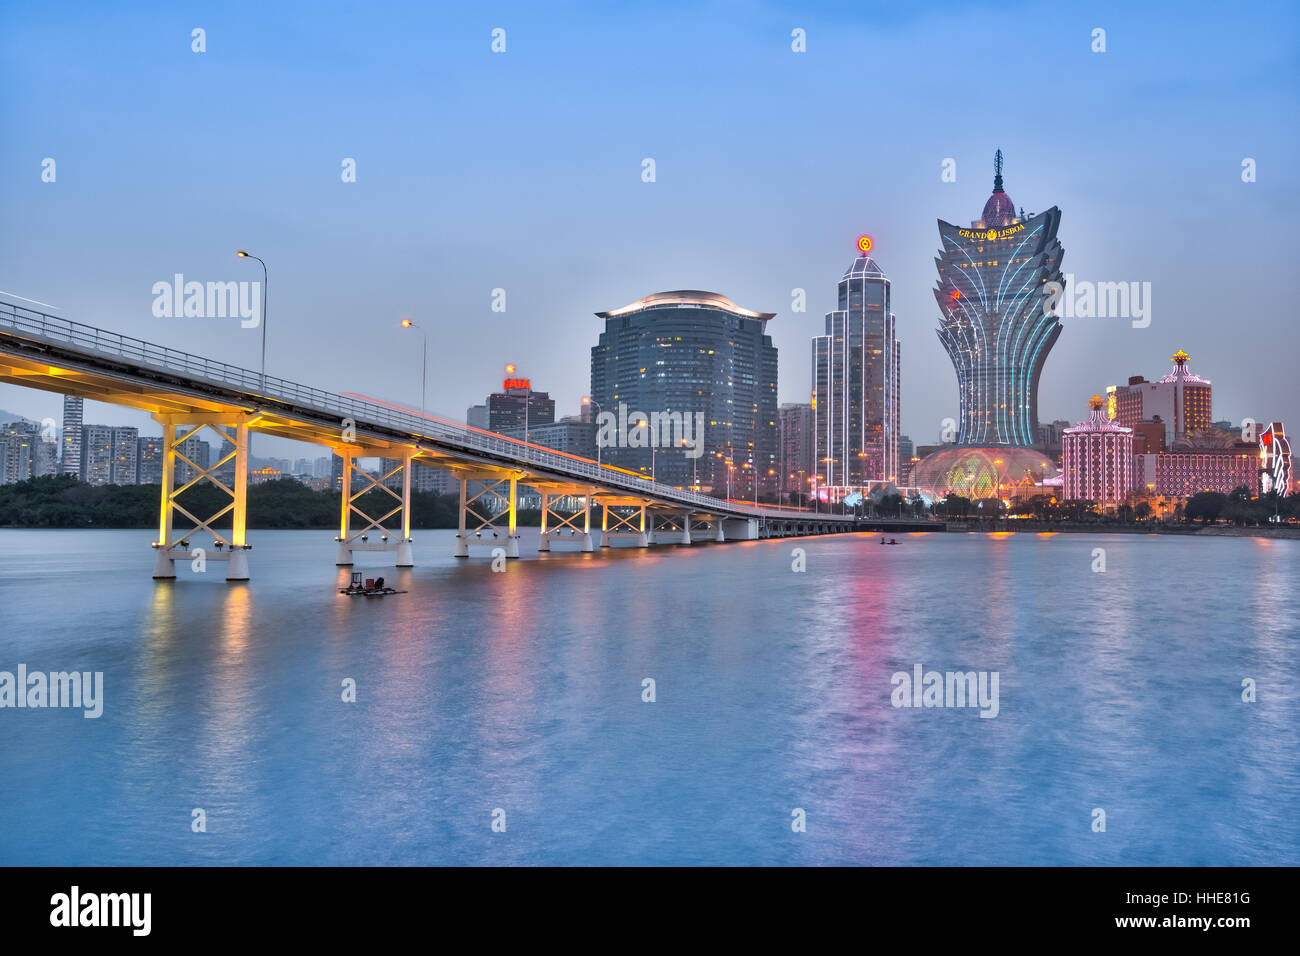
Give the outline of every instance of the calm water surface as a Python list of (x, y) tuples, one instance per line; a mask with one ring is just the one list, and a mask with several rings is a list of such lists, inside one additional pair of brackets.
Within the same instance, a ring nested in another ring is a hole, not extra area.
[[(1110, 535), (907, 535), (895, 549), (868, 535), (536, 556), (536, 531), (524, 531), (523, 559), (494, 574), (488, 558), (452, 559), (452, 532), (418, 532), (415, 570), (383, 569), (378, 554), (358, 560), (409, 593), (380, 600), (342, 598), (330, 532), (254, 532), (251, 585), (226, 585), (223, 566), (156, 585), (148, 532), (0, 531), (0, 669), (103, 671), (106, 709), (97, 721), (68, 710), (0, 710), (0, 864), (578, 864), (1300, 864), (1299, 541)], [(1000, 714), (987, 720), (972, 709), (894, 709), (890, 675), (919, 663), (928, 669), (999, 671)], [(191, 833), (192, 808), (206, 810), (208, 833)], [(807, 833), (791, 832), (791, 809), (807, 811)], [(1107, 832), (1091, 832), (1093, 807), (1107, 811)], [(1257, 681), (1258, 702), (1241, 702), (1241, 681)], [(358, 702), (341, 702), (343, 679), (356, 679)], [(641, 702), (643, 678), (656, 680), (657, 702)], [(506, 810), (507, 832), (491, 832), (493, 808)], [(806, 573), (791, 572), (793, 548), (806, 550)], [(1105, 548), (1106, 573), (1091, 571), (1096, 547)]]

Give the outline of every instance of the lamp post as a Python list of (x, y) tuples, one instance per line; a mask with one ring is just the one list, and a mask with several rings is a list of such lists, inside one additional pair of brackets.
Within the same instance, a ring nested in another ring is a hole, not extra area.
[[(584, 396), (581, 403), (592, 405), (597, 409), (597, 419), (603, 412), (601, 405), (589, 396)], [(597, 422), (596, 442), (597, 460), (598, 467), (601, 467), (601, 445), (599, 439), (599, 423)]]
[(405, 328), (416, 328), (420, 330), (422, 335), (422, 377), (421, 400), (421, 419), (425, 419), (426, 399), (427, 367), (427, 331), (409, 319), (403, 319), (400, 324)]
[(262, 291), (262, 304), (261, 317), (262, 335), (261, 358), (261, 372), (260, 376), (261, 390), (265, 391), (266, 326), (267, 321), (266, 308), (268, 277), (266, 264), (263, 260), (240, 249), (237, 253), (237, 257), (244, 258), (253, 258), (261, 264), (264, 272), (264, 279)]
[[(696, 467), (696, 463), (698, 459), (698, 455), (692, 457), (692, 490), (698, 493), (698, 485)], [(681, 445), (695, 450), (697, 444), (691, 442), (686, 439), (681, 439)]]

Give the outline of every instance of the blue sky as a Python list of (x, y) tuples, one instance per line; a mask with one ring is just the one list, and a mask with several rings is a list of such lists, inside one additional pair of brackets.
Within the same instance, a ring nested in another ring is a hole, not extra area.
[[(230, 319), (155, 319), (151, 287), (178, 272), (197, 282), (261, 278), (259, 268), (232, 255), (246, 247), (269, 264), (269, 372), (306, 383), (419, 404), (419, 345), (396, 324), (407, 315), (430, 328), (429, 409), (456, 418), (500, 383), (507, 362), (555, 396), (559, 415), (577, 411), (600, 323), (592, 314), (658, 291), (691, 287), (724, 293), (747, 308), (778, 313), (768, 327), (780, 352), (780, 399), (807, 400), (810, 349), (861, 231), (875, 236), (877, 259), (891, 276), (903, 358), (902, 428), (923, 444), (957, 408), (956, 378), (935, 334), (935, 221), (976, 219), (990, 190), (992, 151), (1004, 150), (1007, 193), (1030, 213), (1061, 206), (1065, 271), (1082, 280), (1152, 283), (1151, 326), (1138, 330), (1126, 319), (1069, 319), (1043, 371), (1039, 417), (1081, 419), (1091, 393), (1135, 374), (1161, 376), (1178, 347), (1215, 386), (1215, 417), (1300, 420), (1293, 366), (1299, 343), (1288, 224), (1297, 220), (1297, 5), (941, 3), (716, 4), (487, 4), (453, 11), (426, 4), (77, 4), (8, 2), (0, 14), (0, 222), (0, 290), (57, 305), (62, 316), (256, 368), (261, 334)], [(0, 408), (37, 418), (58, 414), (58, 397), (0, 385)], [(87, 420), (145, 424), (138, 413), (95, 407)], [(357, 182), (340, 182), (342, 159), (356, 159)], [(806, 289), (807, 312), (791, 313), (792, 289)], [(807, 53), (791, 52), (792, 29), (806, 30)], [(43, 158), (56, 159), (57, 182), (41, 182)], [(943, 159), (956, 159), (957, 182), (940, 181)], [(1241, 182), (1244, 157), (1257, 161), (1257, 182)], [(492, 289), (505, 288), (507, 311), (491, 312)], [(206, 53), (191, 52), (193, 28), (206, 30)], [(1106, 30), (1106, 53), (1091, 52), (1093, 28)], [(641, 181), (643, 158), (655, 159), (657, 182)], [(506, 30), (506, 53), (490, 51), (496, 27)], [(267, 441), (261, 452), (289, 453), (289, 445)]]

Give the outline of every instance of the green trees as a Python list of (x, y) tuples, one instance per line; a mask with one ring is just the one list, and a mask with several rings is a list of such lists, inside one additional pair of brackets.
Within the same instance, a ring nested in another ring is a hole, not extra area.
[(1196, 494), (1188, 501), (1183, 509), (1182, 515), (1185, 521), (1194, 521), (1198, 520), (1203, 524), (1218, 520), (1222, 514), (1227, 502), (1228, 496), (1218, 492), (1203, 491)]
[[(0, 527), (55, 528), (150, 528), (157, 527), (161, 489), (156, 485), (122, 486), (90, 486), (68, 475), (33, 479), (0, 487)], [(291, 479), (284, 478), (248, 488), (248, 527), (260, 529), (293, 528), (334, 528), (339, 521), (339, 493), (314, 491)], [(412, 528), (451, 528), (457, 525), (457, 496), (412, 492)], [(211, 515), (230, 502), (228, 495), (205, 481), (184, 491), (176, 500), (183, 508), (203, 518)], [(373, 489), (358, 499), (356, 504), (371, 515), (386, 514), (397, 501), (380, 489)], [(217, 528), (230, 528), (230, 514), (214, 523)], [(178, 529), (186, 519), (177, 514)], [(520, 512), (520, 524), (528, 516)]]

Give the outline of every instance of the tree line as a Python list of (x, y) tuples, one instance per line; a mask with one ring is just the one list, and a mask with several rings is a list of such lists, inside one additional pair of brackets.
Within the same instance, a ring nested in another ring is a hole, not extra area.
[[(159, 520), (161, 489), (159, 485), (90, 485), (66, 475), (36, 478), (0, 487), (0, 527), (23, 528), (156, 528)], [(283, 478), (247, 488), (247, 526), (259, 529), (337, 529), (340, 517), (340, 495), (338, 491), (315, 491), (293, 479)], [(458, 496), (412, 491), (411, 526), (422, 530), (458, 527)], [(227, 505), (231, 499), (225, 492), (205, 481), (185, 490), (175, 499), (185, 509), (204, 519)], [(381, 489), (373, 489), (358, 498), (355, 504), (368, 514), (378, 516), (388, 512), (399, 502)], [(516, 514), (519, 525), (538, 524), (539, 512), (521, 510)], [(228, 513), (212, 525), (223, 529), (230, 528), (232, 516)], [(191, 526), (182, 514), (175, 515), (177, 529)]]

